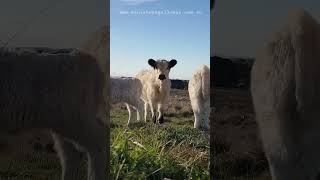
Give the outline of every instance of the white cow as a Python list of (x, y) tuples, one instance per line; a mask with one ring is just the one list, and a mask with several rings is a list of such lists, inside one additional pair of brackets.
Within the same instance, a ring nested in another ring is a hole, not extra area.
[[(163, 123), (163, 111), (167, 106), (170, 94), (171, 84), (171, 80), (169, 79), (169, 75), (171, 68), (177, 64), (177, 61), (173, 59), (170, 61), (162, 60), (158, 60), (148, 59), (148, 64), (154, 69), (150, 70), (145, 70), (140, 72), (136, 77), (141, 81), (143, 88), (142, 94), (142, 98), (145, 104), (144, 106), (145, 108), (144, 113), (145, 111), (145, 121), (147, 121), (147, 116), (148, 106), (150, 106), (152, 117), (154, 123)], [(156, 108), (158, 111), (158, 119), (156, 116)]]
[(37, 51), (33, 51), (13, 50), (11, 51), (0, 49), (0, 120), (1, 124), (0, 129), (1, 136), (6, 136), (11, 131), (24, 131), (32, 129), (47, 130), (51, 132), (55, 142), (55, 146), (59, 155), (62, 167), (62, 179), (67, 180), (73, 180), (78, 179), (79, 172), (78, 171), (81, 160), (78, 151), (86, 152), (88, 159), (88, 180), (99, 180), (107, 178), (106, 173), (108, 155), (107, 150), (107, 141), (108, 135), (109, 117), (105, 110), (108, 106), (105, 102), (103, 96), (103, 91), (106, 80), (97, 63), (95, 58), (87, 54), (81, 52), (75, 51), (68, 53), (51, 53), (47, 49), (41, 52)]
[(191, 103), (195, 118), (194, 127), (195, 128), (204, 129), (208, 130), (209, 128), (210, 103), (210, 69), (205, 65), (203, 65), (193, 73), (192, 79), (189, 82), (188, 87), (189, 95)]
[(110, 86), (111, 96), (110, 95), (112, 103), (119, 103), (121, 102), (126, 104), (129, 114), (128, 123), (128, 126), (131, 121), (131, 108), (132, 108), (136, 109), (137, 121), (140, 121), (140, 113), (142, 113), (144, 108), (144, 103), (142, 99), (141, 100), (142, 92), (142, 85), (139, 79), (135, 78), (111, 78), (110, 81), (111, 82)]
[(252, 70), (251, 79), (251, 89), (256, 116), (259, 127), (264, 148), (270, 167), (273, 180), (314, 180), (319, 179), (320, 167), (320, 102), (320, 25), (309, 14), (302, 10), (299, 10), (289, 17), (288, 22), (278, 31), (274, 35), (271, 39), (266, 42), (257, 57)]

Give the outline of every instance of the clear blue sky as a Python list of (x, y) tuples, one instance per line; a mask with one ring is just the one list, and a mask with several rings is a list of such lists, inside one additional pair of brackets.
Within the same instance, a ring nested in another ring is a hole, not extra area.
[(271, 33), (279, 27), (288, 14), (290, 10), (300, 7), (306, 10), (315, 18), (320, 22), (320, 1), (314, 0), (242, 0), (238, 1), (232, 0), (217, 0), (214, 11), (213, 18), (213, 45), (213, 54), (229, 56), (245, 56), (254, 57), (256, 52), (257, 48), (261, 46), (264, 39)]
[[(202, 64), (210, 65), (210, 19), (209, 0), (118, 0), (111, 0), (111, 15), (110, 30), (111, 34), (110, 38), (111, 44), (111, 76), (135, 76), (140, 70), (151, 68), (147, 63), (148, 58), (159, 59), (175, 59), (179, 62), (171, 71), (170, 78), (190, 79), (192, 72)], [(150, 14), (130, 14), (131, 11), (142, 13), (148, 11), (165, 11), (167, 10), (182, 14), (164, 14), (160, 15)], [(187, 14), (183, 14), (187, 11), (194, 11), (193, 15)], [(126, 11), (130, 13), (128, 14), (120, 14)], [(196, 11), (202, 12), (196, 15)]]

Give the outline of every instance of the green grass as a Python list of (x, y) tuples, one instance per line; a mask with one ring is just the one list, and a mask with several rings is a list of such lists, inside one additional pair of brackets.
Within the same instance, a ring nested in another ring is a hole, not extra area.
[[(193, 128), (193, 116), (188, 108), (183, 107), (173, 111), (179, 111), (175, 114), (172, 110), (167, 114), (164, 125), (155, 125), (150, 122), (146, 123), (142, 122), (134, 123), (126, 128), (127, 118), (127, 112), (124, 108), (111, 111), (112, 121), (111, 128), (111, 171), (112, 179), (162, 179), (167, 178), (175, 180), (184, 179), (198, 179), (204, 180), (209, 179), (209, 137), (208, 133)], [(13, 153), (0, 153), (0, 180), (57, 180), (61, 178), (61, 168), (59, 160), (55, 153), (37, 152), (32, 152), (21, 150), (21, 152)], [(80, 167), (80, 174), (79, 180), (86, 179), (86, 161), (84, 157)]]
[(38, 180), (53, 179), (57, 179), (61, 176), (60, 174), (61, 170), (60, 169), (60, 165), (59, 161), (57, 161), (56, 157), (50, 156), (45, 153), (36, 153), (32, 154), (21, 154), (13, 156), (12, 155), (8, 156), (2, 156), (0, 166), (0, 179), (34, 179)]
[[(20, 153), (16, 154), (11, 154), (8, 156), (1, 156), (0, 167), (0, 180), (41, 180), (57, 180), (61, 179), (61, 168), (59, 160), (55, 153), (50, 154), (46, 153)], [(86, 162), (87, 161), (83, 160), (80, 165), (80, 169), (79, 180), (83, 180), (86, 179)]]
[(146, 123), (142, 122), (137, 122), (126, 128), (127, 118), (127, 112), (124, 110), (115, 110), (111, 112), (112, 125), (111, 136), (112, 137), (111, 144), (111, 173), (114, 179), (161, 179), (168, 178), (176, 180), (183, 179), (209, 179), (209, 138), (207, 133), (193, 128), (193, 115), (185, 113), (177, 114), (175, 116), (171, 115), (167, 117), (165, 123), (160, 125), (156, 125), (150, 122)]

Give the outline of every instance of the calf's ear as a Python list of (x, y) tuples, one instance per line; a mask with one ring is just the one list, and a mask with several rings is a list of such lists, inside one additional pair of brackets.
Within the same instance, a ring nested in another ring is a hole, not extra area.
[(169, 62), (168, 69), (169, 69), (173, 67), (177, 64), (177, 61), (174, 59), (173, 59)]
[(149, 59), (148, 62), (149, 65), (155, 69), (157, 69), (157, 65), (155, 60), (153, 59)]

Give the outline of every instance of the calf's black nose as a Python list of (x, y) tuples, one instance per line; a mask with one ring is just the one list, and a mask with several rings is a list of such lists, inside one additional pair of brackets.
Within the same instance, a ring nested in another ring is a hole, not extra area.
[(166, 76), (162, 74), (160, 74), (158, 78), (161, 80), (167, 79), (166, 78)]

